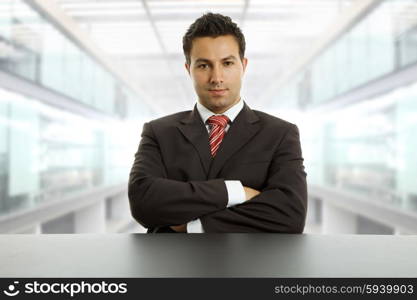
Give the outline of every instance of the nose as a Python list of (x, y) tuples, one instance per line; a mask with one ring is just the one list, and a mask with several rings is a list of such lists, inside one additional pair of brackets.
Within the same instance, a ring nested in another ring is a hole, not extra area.
[(221, 67), (215, 66), (212, 69), (210, 80), (210, 84), (215, 85), (217, 85), (223, 83), (223, 73), (221, 69)]

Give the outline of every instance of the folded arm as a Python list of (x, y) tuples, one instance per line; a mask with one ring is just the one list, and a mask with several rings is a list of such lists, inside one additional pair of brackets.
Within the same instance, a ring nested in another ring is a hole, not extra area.
[(167, 179), (167, 173), (162, 160), (160, 149), (150, 124), (145, 124), (142, 133), (142, 137), (129, 178), (128, 191), (128, 195), (132, 216), (142, 225), (147, 228), (151, 228), (163, 226), (184, 224), (203, 215), (224, 209), (227, 205), (228, 197), (226, 187), (223, 179), (218, 179), (203, 181), (193, 181), (185, 182), (169, 179)]
[(242, 203), (204, 216), (200, 218), (204, 232), (271, 232), (294, 233), (302, 233), (305, 222), (307, 207), (307, 196), (306, 175), (303, 164), (298, 130), (295, 125), (291, 125), (287, 133), (281, 142), (275, 153), (271, 164), (269, 168), (268, 177), (265, 188), (262, 189), (261, 193), (249, 200)]

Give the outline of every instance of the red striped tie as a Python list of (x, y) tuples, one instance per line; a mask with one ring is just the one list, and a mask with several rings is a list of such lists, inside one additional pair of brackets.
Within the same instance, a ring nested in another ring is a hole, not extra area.
[(208, 123), (210, 127), (209, 140), (211, 152), (212, 157), (215, 157), (217, 151), (224, 137), (225, 133), (225, 129), (229, 121), (228, 117), (224, 115), (221, 115), (217, 116), (213, 115), (207, 119), (207, 123)]

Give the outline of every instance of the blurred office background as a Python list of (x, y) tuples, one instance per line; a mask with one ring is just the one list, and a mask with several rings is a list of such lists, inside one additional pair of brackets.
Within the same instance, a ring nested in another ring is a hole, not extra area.
[(309, 187), (309, 210), (305, 232), (329, 234), (351, 233), (390, 234), (417, 234), (417, 0), (220, 0), (208, 1), (172, 0), (1, 0), (0, 5), (0, 233), (22, 233), (145, 232), (130, 216), (127, 197), (127, 179), (138, 143), (143, 122), (171, 113), (191, 109), (196, 101), (192, 85), (185, 70), (181, 39), (187, 28), (197, 17), (208, 11), (226, 13), (239, 24), (246, 36), (248, 64), (242, 96), (250, 106), (296, 123), (300, 129)]

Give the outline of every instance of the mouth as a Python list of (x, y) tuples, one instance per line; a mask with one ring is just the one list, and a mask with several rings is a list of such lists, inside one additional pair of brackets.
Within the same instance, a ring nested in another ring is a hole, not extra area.
[(227, 91), (227, 89), (210, 89), (208, 90), (211, 95), (218, 96), (224, 95)]

